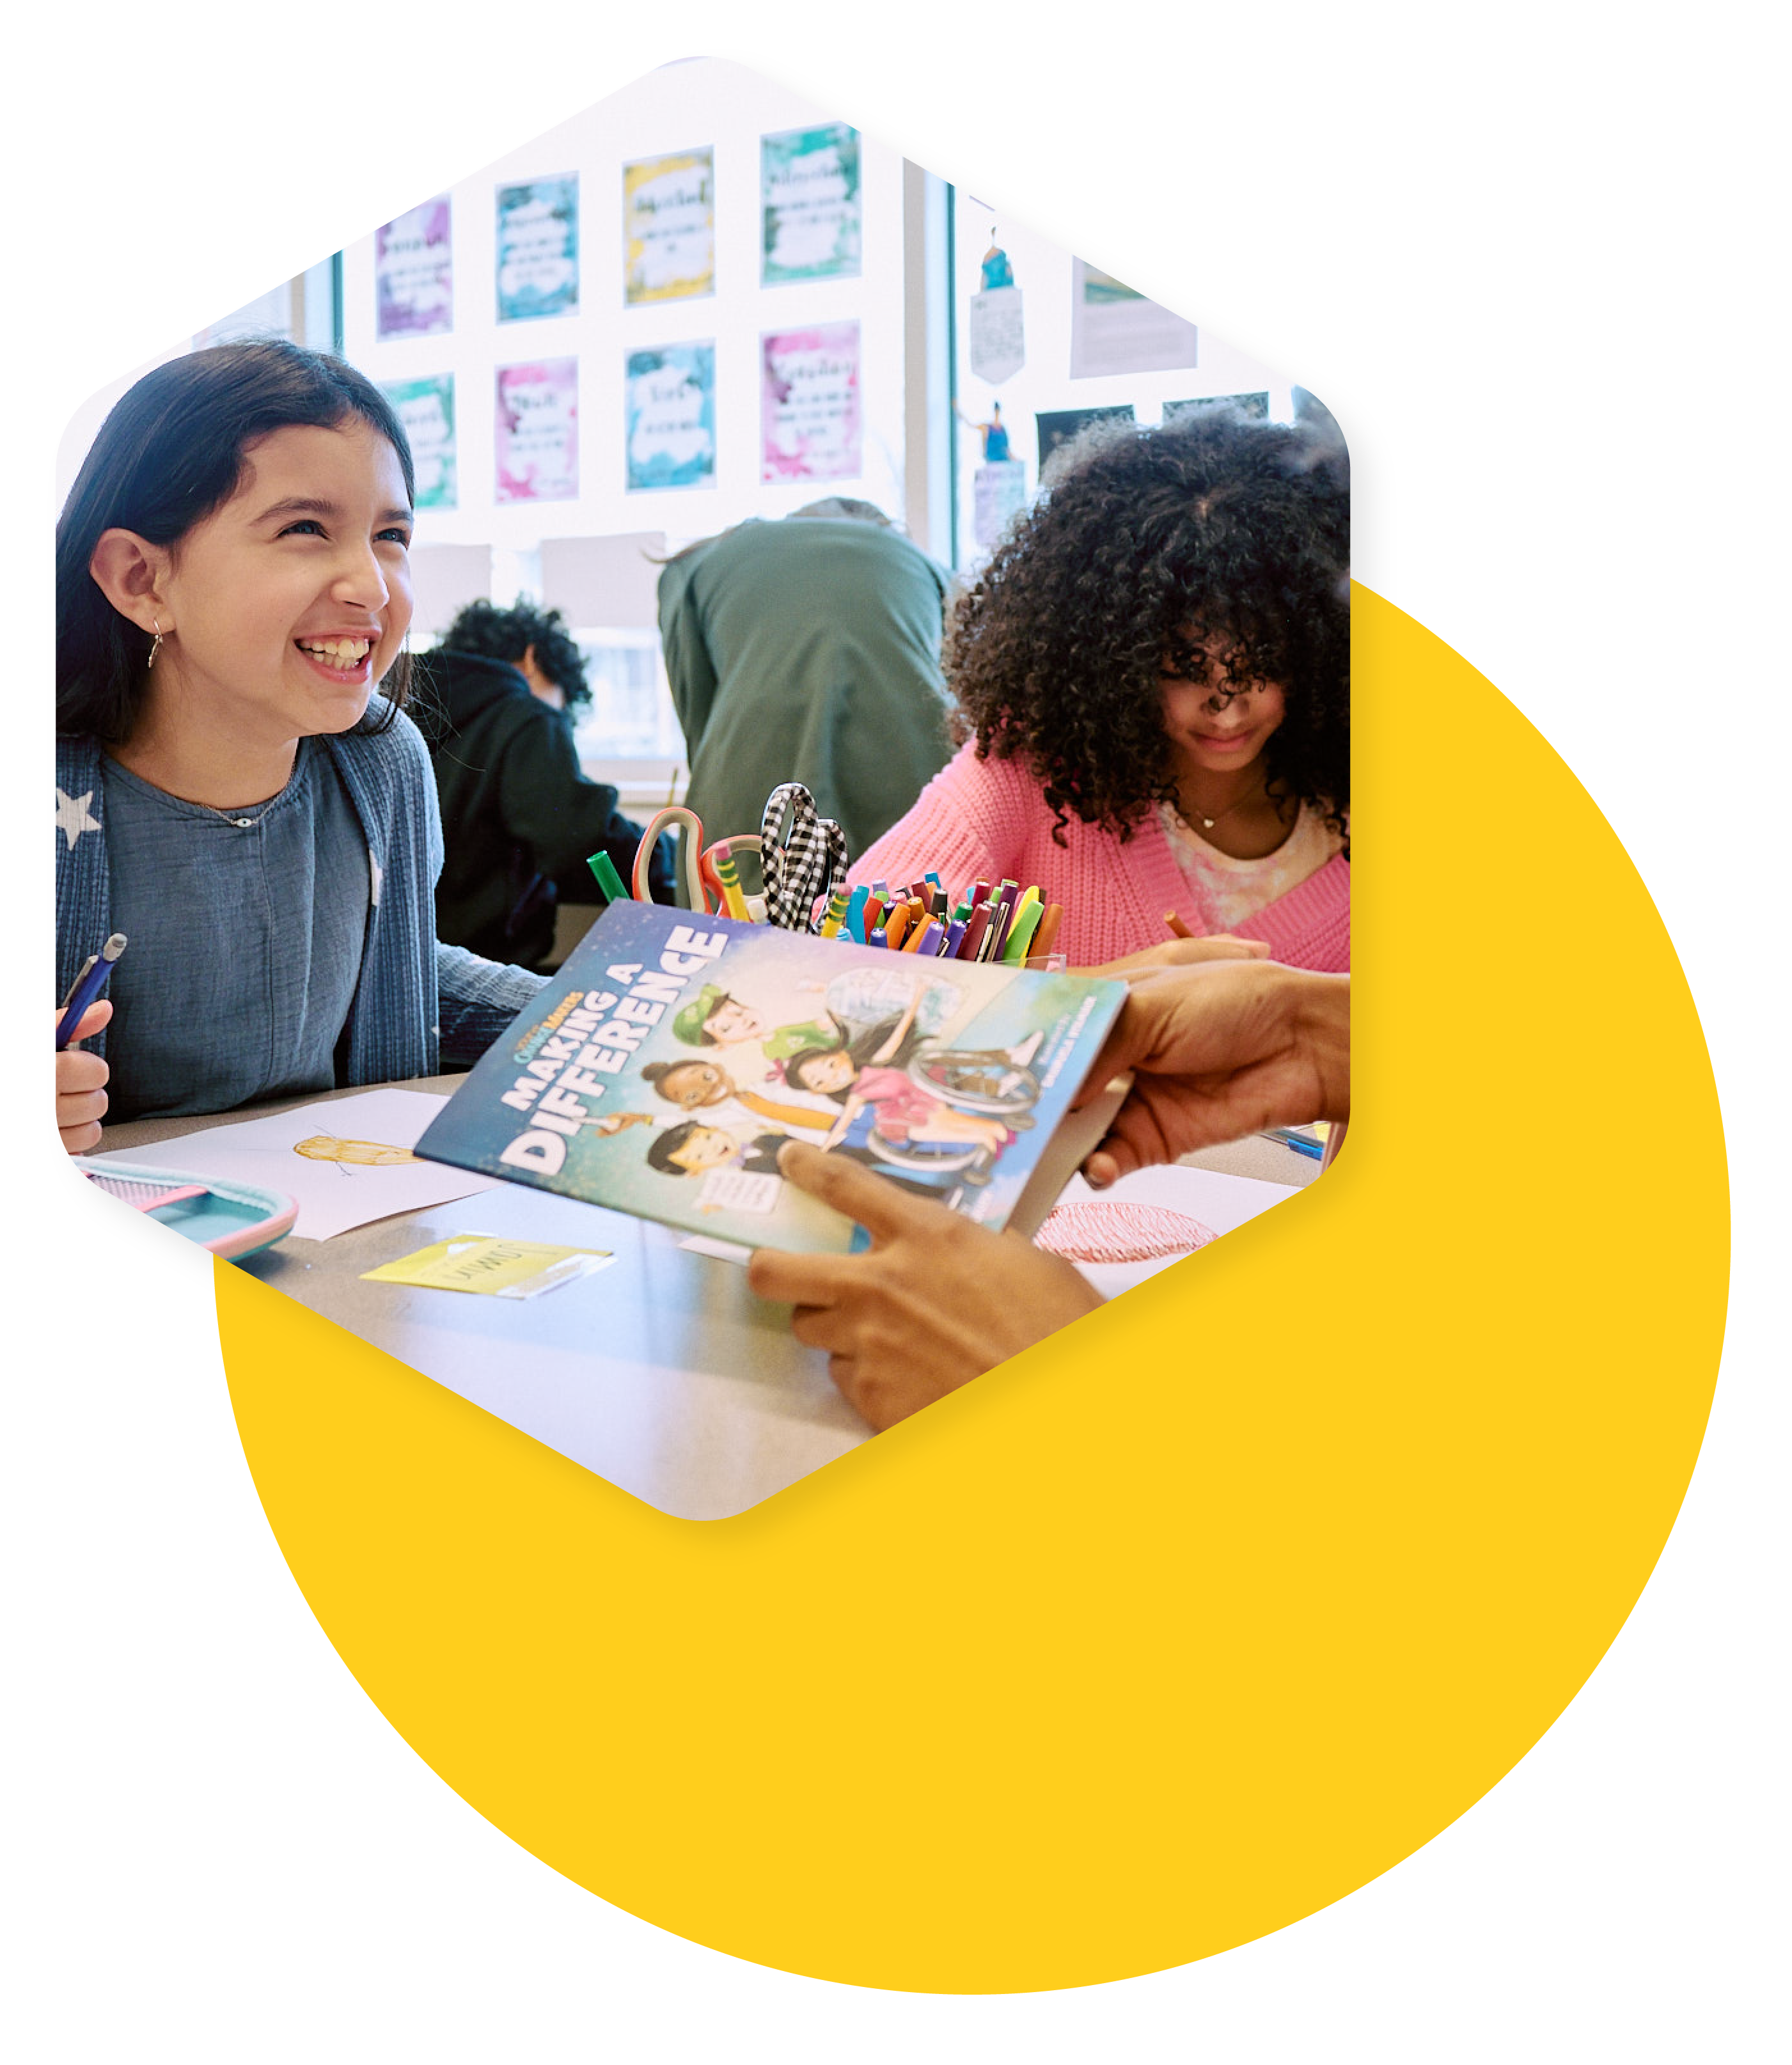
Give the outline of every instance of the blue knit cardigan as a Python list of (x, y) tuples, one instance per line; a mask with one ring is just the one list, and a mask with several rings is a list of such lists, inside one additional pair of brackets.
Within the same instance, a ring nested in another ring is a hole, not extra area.
[[(356, 811), (367, 844), (371, 895), (360, 972), (338, 1053), (338, 1076), (345, 1086), (389, 1082), (437, 1074), (443, 1061), (471, 1063), (496, 1040), (546, 979), (519, 968), (494, 963), (435, 940), (434, 887), (444, 860), (437, 793), (427, 750), (415, 725), (398, 713), (386, 729), (320, 736)], [(110, 934), (110, 870), (101, 811), (103, 798), (101, 746), (89, 736), (59, 736), (57, 748), (56, 910), (57, 996), (66, 996), (83, 962)], [(387, 706), (375, 697), (367, 721), (379, 722)], [(103, 1053), (104, 1035), (83, 1044)]]

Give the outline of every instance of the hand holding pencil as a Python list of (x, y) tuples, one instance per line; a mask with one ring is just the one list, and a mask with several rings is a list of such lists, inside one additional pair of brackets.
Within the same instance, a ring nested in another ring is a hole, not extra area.
[[(77, 1043), (102, 1031), (114, 1012), (109, 999), (102, 999), (89, 1005), (73, 1029), (69, 1044), (55, 1055), (55, 1094), (57, 1122), (63, 1148), (70, 1154), (84, 1154), (100, 1144), (101, 1121), (108, 1105), (104, 1086), (109, 1077), (109, 1065), (102, 1057), (83, 1051)], [(56, 1015), (59, 1026), (63, 1014), (59, 1008)]]

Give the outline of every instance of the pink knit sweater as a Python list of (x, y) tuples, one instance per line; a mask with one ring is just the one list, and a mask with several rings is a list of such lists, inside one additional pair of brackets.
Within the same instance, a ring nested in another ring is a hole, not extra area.
[[(1157, 813), (1148, 813), (1128, 843), (1070, 817), (1061, 848), (1052, 839), (1054, 817), (1034, 776), (1022, 760), (976, 759), (973, 742), (968, 742), (924, 790), (910, 811), (858, 859), (849, 873), (853, 884), (880, 878), (894, 884), (912, 883), (931, 868), (955, 895), (973, 879), (1009, 878), (1039, 887), (1043, 900), (1065, 907), (1057, 945), (1073, 966), (1091, 966), (1162, 943), (1171, 937), (1163, 914), (1174, 909), (1199, 936), (1218, 931), (1174, 857)], [(1278, 962), (1330, 973), (1349, 971), (1349, 863), (1339, 855), (1240, 927), (1244, 936), (1266, 940)]]

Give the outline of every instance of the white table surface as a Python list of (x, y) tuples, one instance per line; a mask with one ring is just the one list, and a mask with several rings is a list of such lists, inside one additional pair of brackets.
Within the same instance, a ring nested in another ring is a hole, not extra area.
[[(292, 1237), (239, 1266), (325, 1317), (663, 1511), (687, 1519), (721, 1518), (743, 1511), (869, 1437), (868, 1429), (832, 1386), (823, 1354), (803, 1348), (788, 1332), (787, 1310), (753, 1298), (739, 1263), (686, 1251), (674, 1230), (520, 1185), (506, 1184), (470, 1197), (379, 1220), (319, 1243)], [(363, 1272), (442, 1239), (482, 1232), (613, 1251), (611, 1266), (532, 1300), (519, 1301), (362, 1280)], [(1256, 1139), (1192, 1158), (1197, 1166), (1295, 1187), (1312, 1180), (1317, 1166), (1272, 1142)], [(317, 1093), (213, 1117), (143, 1121), (107, 1127), (99, 1154), (144, 1146), (249, 1117), (358, 1093)], [(465, 1078), (455, 1075), (409, 1083), (404, 1088), (448, 1094)]]

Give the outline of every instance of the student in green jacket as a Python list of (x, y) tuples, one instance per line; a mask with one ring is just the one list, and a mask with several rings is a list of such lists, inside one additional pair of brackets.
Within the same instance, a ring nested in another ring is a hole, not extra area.
[(949, 576), (869, 503), (831, 497), (777, 522), (752, 519), (688, 548), (666, 564), (659, 582), (659, 620), (671, 693), (685, 734), (691, 776), (687, 800), (712, 839), (758, 831), (767, 795), (782, 782), (798, 780), (812, 792), (822, 814), (839, 822), (855, 855), (900, 818), (951, 754), (939, 653)]

